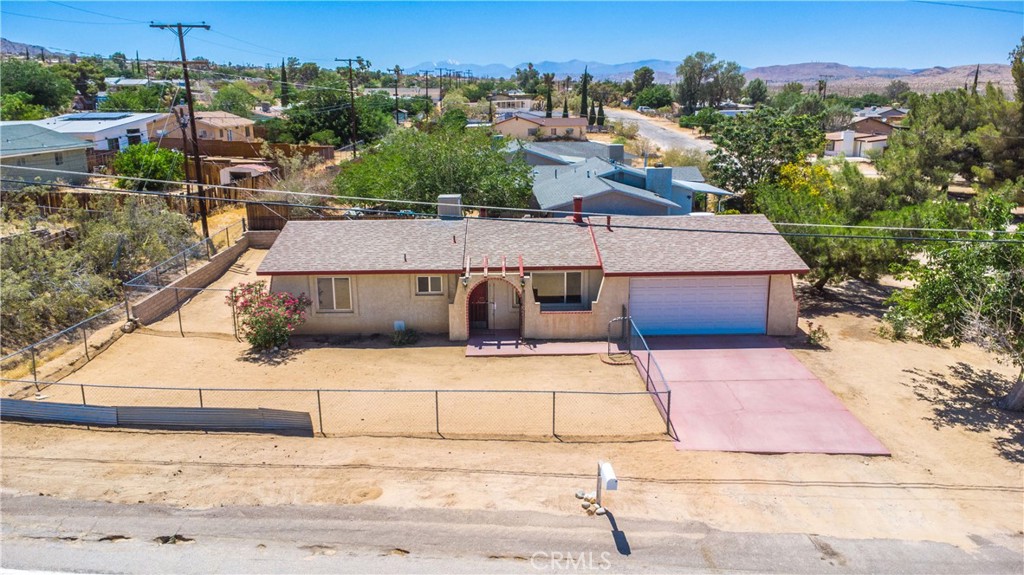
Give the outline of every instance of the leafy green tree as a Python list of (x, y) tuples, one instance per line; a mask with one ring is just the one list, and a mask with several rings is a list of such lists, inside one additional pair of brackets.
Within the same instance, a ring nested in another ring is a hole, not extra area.
[(651, 108), (656, 109), (671, 105), (672, 101), (672, 97), (671, 92), (668, 86), (661, 84), (655, 84), (645, 89), (637, 94), (632, 103), (634, 107), (646, 106)]
[(711, 134), (716, 147), (709, 153), (716, 184), (732, 191), (743, 192), (750, 191), (756, 184), (777, 182), (780, 168), (785, 165), (805, 162), (808, 155), (822, 152), (824, 147), (824, 136), (815, 118), (807, 116), (788, 116), (768, 107), (759, 107), (750, 113), (738, 116), (719, 123), (713, 128)]
[(48, 117), (48, 112), (43, 106), (37, 105), (31, 103), (33, 97), (29, 94), (22, 92), (15, 92), (1, 95), (0, 96), (0, 120), (6, 121), (17, 120), (38, 120)]
[[(888, 302), (892, 305), (885, 317), (897, 335), (909, 327), (916, 329), (924, 341), (932, 343), (950, 342), (955, 345), (970, 341), (1008, 358), (1019, 370), (1017, 381), (998, 405), (1007, 410), (1024, 411), (1024, 314), (1020, 313), (1024, 305), (1024, 234), (1017, 232), (999, 237), (1017, 243), (929, 244), (925, 246), (926, 257), (905, 268), (905, 274), (915, 285), (897, 292)], [(1005, 229), (1009, 222), (1011, 204), (997, 194), (991, 194), (982, 203), (977, 227), (985, 229)], [(971, 235), (973, 239), (985, 240), (992, 239), (988, 233), (980, 232)]]
[(780, 91), (771, 98), (771, 106), (781, 111), (787, 111), (792, 109), (805, 99), (804, 88), (803, 84), (796, 82), (789, 82), (784, 85)]
[(250, 93), (248, 87), (244, 81), (237, 81), (221, 88), (215, 94), (212, 101), (212, 109), (228, 112), (244, 118), (250, 118), (253, 114), (252, 110), (259, 100)]
[(528, 63), (525, 69), (516, 68), (515, 72), (514, 81), (518, 88), (524, 92), (531, 94), (536, 93), (538, 84), (540, 83), (540, 78), (539, 71), (535, 69), (532, 63)]
[(1009, 59), (1011, 63), (1011, 74), (1014, 80), (1016, 91), (1016, 96), (1015, 100), (1019, 103), (1024, 103), (1024, 37), (1022, 37), (1020, 42), (1009, 55)]
[(769, 99), (767, 84), (759, 78), (755, 78), (748, 83), (744, 90), (746, 99), (747, 98), (750, 104), (755, 106), (761, 104), (766, 103)]
[(655, 77), (655, 73), (653, 69), (647, 66), (642, 66), (634, 71), (632, 83), (632, 91), (639, 93), (648, 88), (654, 85)]
[[(132, 145), (121, 151), (116, 155), (112, 163), (112, 167), (117, 174), (140, 178), (174, 181), (182, 181), (184, 177), (184, 157), (180, 151), (163, 148), (158, 148), (156, 143), (149, 143)], [(155, 190), (165, 190), (172, 185), (155, 182), (127, 180), (117, 180), (117, 186), (126, 189)]]
[(134, 86), (123, 88), (109, 94), (106, 100), (98, 105), (99, 110), (108, 111), (155, 112), (168, 109), (169, 103), (164, 98), (165, 90), (163, 86)]
[(52, 111), (56, 111), (67, 106), (75, 93), (75, 89), (71, 82), (51, 69), (29, 60), (4, 59), (0, 64), (0, 94), (6, 95), (20, 92), (30, 95), (34, 104), (42, 106)]
[(684, 114), (691, 115), (702, 105), (715, 107), (727, 100), (739, 100), (745, 80), (737, 63), (729, 61), (717, 61), (714, 53), (699, 51), (685, 58), (682, 64), (677, 67), (676, 73), (680, 80), (676, 85), (676, 102), (682, 106)]
[(52, 67), (53, 70), (71, 82), (78, 94), (89, 99), (94, 98), (99, 91), (105, 90), (105, 76), (102, 66), (102, 61), (97, 58), (81, 58), (75, 63), (61, 63)]
[(894, 79), (889, 83), (885, 89), (884, 94), (890, 102), (896, 102), (901, 100), (905, 94), (911, 91), (910, 85), (906, 82), (902, 80)]
[[(360, 162), (345, 164), (334, 183), (338, 195), (420, 201), (433, 204), (440, 194), (462, 194), (464, 204), (527, 208), (532, 189), (530, 167), (519, 157), (509, 160), (501, 148), (494, 146), (490, 135), (487, 131), (442, 125), (432, 131), (398, 130), (389, 135), (376, 150), (365, 155)], [(410, 204), (405, 207), (419, 211), (434, 211), (432, 207)]]
[(118, 51), (111, 55), (110, 59), (116, 67), (119, 73), (123, 75), (128, 72), (128, 63), (127, 56), (122, 52)]

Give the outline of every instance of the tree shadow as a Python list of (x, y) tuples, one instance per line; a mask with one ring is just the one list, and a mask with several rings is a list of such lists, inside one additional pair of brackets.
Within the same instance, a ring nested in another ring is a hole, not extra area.
[(837, 285), (828, 286), (825, 291), (820, 291), (809, 285), (798, 285), (795, 290), (800, 306), (800, 317), (807, 319), (813, 319), (822, 316), (829, 316), (842, 313), (854, 315), (858, 317), (870, 317), (881, 318), (888, 307), (883, 302), (900, 288), (852, 279)]
[(933, 416), (928, 418), (936, 429), (944, 427), (958, 427), (979, 433), (1003, 431), (1004, 436), (995, 439), (995, 448), (1003, 458), (1016, 463), (1024, 463), (1024, 413), (1004, 410), (996, 407), (995, 402), (1005, 396), (1015, 382), (1000, 374), (987, 369), (979, 370), (964, 362), (959, 362), (949, 367), (949, 375), (933, 371), (927, 372), (917, 369), (905, 369), (904, 372), (912, 375), (909, 385), (917, 397), (932, 404)]
[(273, 367), (285, 365), (290, 363), (302, 353), (299, 349), (289, 348), (274, 351), (270, 350), (266, 351), (258, 351), (248, 350), (237, 358), (237, 361)]

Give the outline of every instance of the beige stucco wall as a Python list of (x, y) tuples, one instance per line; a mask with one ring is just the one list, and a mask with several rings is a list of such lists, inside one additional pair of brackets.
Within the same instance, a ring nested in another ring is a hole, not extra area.
[(783, 275), (770, 275), (767, 323), (767, 335), (789, 336), (797, 333), (798, 306), (795, 296), (793, 285), (793, 275), (787, 274)]
[[(314, 304), (307, 316), (307, 321), (295, 332), (299, 334), (327, 334), (350, 335), (390, 334), (394, 332), (394, 321), (405, 321), (406, 328), (425, 333), (446, 334), (449, 324), (448, 309), (454, 276), (443, 275), (442, 295), (416, 295), (416, 275), (404, 274), (347, 275), (350, 279), (353, 312), (319, 311), (316, 306), (316, 297), (312, 297)], [(283, 291), (294, 293), (315, 294), (315, 276), (274, 276), (271, 280), (271, 289), (276, 292)]]
[[(545, 127), (518, 117), (515, 117), (511, 119), (494, 125), (495, 130), (511, 138), (516, 138), (524, 140), (530, 140), (540, 137), (569, 137), (579, 140), (586, 140), (586, 124), (578, 126), (565, 127), (559, 126), (556, 127)], [(538, 130), (536, 136), (530, 134), (529, 131), (534, 129)], [(572, 128), (572, 134), (567, 134), (568, 128)], [(552, 128), (556, 130), (555, 134), (551, 133)]]
[[(628, 302), (629, 278), (618, 277), (606, 278), (600, 270), (581, 270), (584, 274), (582, 286), (584, 301), (590, 302), (591, 309), (583, 311), (541, 311), (541, 306), (533, 298), (532, 278), (528, 277), (521, 288), (523, 296), (523, 328), (522, 337), (529, 339), (590, 339), (599, 340), (607, 337), (608, 321), (622, 315), (623, 307)], [(457, 283), (455, 294), (449, 309), (449, 339), (453, 341), (463, 341), (468, 339), (467, 324), (467, 299), (470, 292), (482, 281), (488, 281), (480, 274), (474, 274), (467, 286)], [(489, 277), (495, 293), (512, 293), (513, 287), (520, 285), (518, 276), (511, 276), (507, 278), (511, 285), (497, 276)], [(509, 316), (518, 321), (517, 310), (509, 309)]]

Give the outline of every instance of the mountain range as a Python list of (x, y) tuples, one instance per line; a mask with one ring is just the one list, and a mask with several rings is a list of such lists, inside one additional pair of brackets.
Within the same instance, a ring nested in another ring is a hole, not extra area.
[[(1012, 93), (1013, 81), (1009, 66), (1004, 64), (973, 64), (951, 67), (935, 67), (918, 69), (853, 66), (832, 62), (807, 62), (794, 64), (741, 68), (747, 80), (758, 78), (775, 87), (788, 82), (799, 82), (808, 85), (823, 79), (828, 79), (830, 89), (851, 94), (882, 90), (890, 81), (898, 79), (907, 82), (914, 91), (932, 92), (959, 87), (971, 83), (977, 70), (980, 85), (990, 82)], [(574, 59), (567, 61), (543, 61), (532, 64), (541, 73), (554, 73), (559, 80), (567, 76), (579, 77), (586, 68), (596, 79), (624, 80), (632, 78), (634, 70), (646, 65), (654, 70), (656, 83), (674, 83), (676, 79), (675, 71), (680, 61), (657, 59), (650, 59), (614, 64)], [(474, 64), (448, 60), (437, 62), (423, 62), (405, 68), (409, 74), (427, 70), (436, 72), (439, 67), (471, 74), (476, 77), (512, 77), (516, 68), (525, 69), (528, 63), (511, 66), (500, 64)], [(31, 57), (37, 57), (44, 47), (0, 39), (0, 53), (24, 55), (27, 48)], [(47, 49), (47, 54), (58, 54)]]

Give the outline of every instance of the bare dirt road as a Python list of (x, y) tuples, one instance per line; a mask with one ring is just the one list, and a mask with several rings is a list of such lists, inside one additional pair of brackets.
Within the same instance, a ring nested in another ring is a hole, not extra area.
[(664, 151), (672, 148), (681, 149), (698, 149), (706, 152), (714, 147), (710, 140), (695, 138), (691, 133), (664, 119), (649, 117), (629, 109), (606, 108), (605, 113), (609, 119), (638, 123), (639, 135), (652, 141)]

